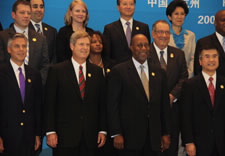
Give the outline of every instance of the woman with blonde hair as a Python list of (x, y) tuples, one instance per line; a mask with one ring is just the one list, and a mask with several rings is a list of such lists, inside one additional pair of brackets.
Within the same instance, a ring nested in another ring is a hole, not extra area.
[(65, 23), (66, 25), (59, 30), (57, 37), (56, 53), (57, 57), (57, 62), (61, 62), (65, 60), (70, 59), (72, 55), (72, 52), (69, 45), (70, 40), (70, 36), (76, 31), (85, 31), (89, 33), (89, 36), (93, 31), (92, 29), (87, 27), (89, 16), (88, 9), (86, 3), (81, 0), (74, 0), (70, 5), (67, 12), (65, 16)]

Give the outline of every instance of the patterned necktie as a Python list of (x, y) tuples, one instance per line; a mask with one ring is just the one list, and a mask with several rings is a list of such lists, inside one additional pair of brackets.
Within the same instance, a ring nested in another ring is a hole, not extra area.
[(83, 68), (80, 64), (79, 71), (79, 86), (82, 99), (84, 98), (85, 94), (85, 87), (86, 85), (84, 76), (83, 72)]
[(35, 25), (37, 29), (36, 33), (37, 32), (41, 34), (42, 33), (40, 28), (40, 24), (36, 23)]
[(29, 42), (28, 35), (25, 30), (23, 33), (27, 38), (28, 39), (27, 42), (27, 56), (25, 58), (24, 62), (27, 66), (29, 62)]
[(142, 65), (140, 65), (141, 71), (141, 81), (145, 91), (146, 95), (148, 99), (149, 102), (150, 97), (149, 84), (149, 80), (147, 78), (146, 74), (144, 70), (144, 66)]
[(126, 32), (126, 37), (128, 45), (129, 46), (130, 46), (131, 38), (131, 33), (130, 22), (126, 22), (127, 27)]
[(223, 49), (225, 53), (225, 37), (223, 37)]
[(165, 70), (166, 72), (167, 68), (167, 65), (164, 59), (163, 54), (164, 56), (164, 51), (160, 51), (160, 60), (161, 68)]
[(213, 83), (212, 84), (213, 78), (211, 77), (210, 76), (209, 81), (210, 82), (208, 88), (211, 100), (212, 104), (213, 109), (214, 108), (215, 96), (215, 89)]
[(21, 95), (22, 99), (23, 103), (24, 102), (25, 94), (25, 79), (24, 75), (22, 71), (22, 68), (20, 67), (18, 68), (19, 72), (19, 76), (20, 90)]

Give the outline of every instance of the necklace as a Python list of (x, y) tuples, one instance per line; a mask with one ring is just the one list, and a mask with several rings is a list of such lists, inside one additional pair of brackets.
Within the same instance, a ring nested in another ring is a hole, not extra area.
[[(102, 58), (98, 64), (95, 65), (101, 66), (102, 64)], [(92, 60), (89, 58), (89, 62), (94, 64)]]

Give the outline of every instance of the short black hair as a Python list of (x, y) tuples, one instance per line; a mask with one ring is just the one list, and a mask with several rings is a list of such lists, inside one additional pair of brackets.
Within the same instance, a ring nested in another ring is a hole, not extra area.
[[(120, 3), (120, 0), (117, 0), (117, 4), (119, 7)], [(136, 0), (134, 0), (135, 5), (136, 4)]]
[(219, 52), (217, 48), (211, 44), (209, 44), (202, 46), (199, 50), (199, 59), (201, 59), (203, 50), (216, 50), (219, 57)]
[(166, 15), (169, 16), (167, 15), (171, 16), (173, 12), (174, 12), (177, 7), (179, 7), (183, 8), (186, 15), (188, 15), (189, 11), (189, 9), (186, 2), (183, 0), (173, 0), (168, 6), (166, 10)]
[(28, 1), (22, 0), (18, 0), (13, 4), (12, 8), (12, 12), (16, 12), (17, 10), (17, 6), (21, 4), (23, 5), (27, 5), (27, 6), (31, 7), (30, 2)]

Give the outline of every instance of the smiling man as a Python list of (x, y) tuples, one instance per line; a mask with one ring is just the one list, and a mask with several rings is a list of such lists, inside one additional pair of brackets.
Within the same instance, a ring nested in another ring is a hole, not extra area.
[(126, 61), (132, 57), (132, 53), (130, 49), (130, 46), (131, 38), (137, 34), (144, 34), (147, 38), (150, 43), (150, 34), (149, 27), (147, 24), (137, 21), (133, 19), (133, 16), (135, 12), (136, 2), (136, 0), (117, 0), (117, 7), (119, 11), (121, 16), (119, 20), (105, 26), (104, 31), (104, 35), (106, 39), (106, 51), (104, 52), (104, 56), (105, 58), (113, 60), (117, 64)]
[(184, 52), (181, 50), (177, 48), (167, 45), (169, 44), (170, 36), (170, 26), (168, 22), (163, 20), (159, 20), (154, 23), (152, 29), (152, 33), (154, 40), (154, 41), (151, 46), (150, 55), (152, 59), (158, 67), (160, 67), (166, 71), (167, 77), (168, 86), (170, 101), (170, 103), (172, 111), (172, 126), (171, 141), (171, 145), (169, 149), (163, 153), (163, 155), (168, 156), (177, 156), (178, 145), (179, 123), (179, 99), (182, 87), (182, 84), (184, 80), (188, 77), (188, 73), (185, 59)]
[(45, 130), (47, 137), (47, 143), (53, 148), (53, 155), (56, 156), (74, 155), (81, 156), (95, 156), (97, 147), (101, 147), (105, 144), (106, 138), (106, 120), (104, 97), (104, 86), (105, 88), (103, 72), (101, 68), (86, 61), (90, 51), (90, 38), (87, 32), (81, 31), (77, 31), (71, 35), (70, 46), (72, 51), (72, 55), (71, 59), (55, 65), (50, 68), (46, 85), (45, 116), (44, 120), (45, 124)]
[[(108, 118), (110, 134), (113, 139), (114, 146), (118, 151), (119, 156), (146, 156), (157, 155), (161, 152), (159, 151), (168, 149), (170, 144), (170, 125), (169, 96), (167, 90), (167, 84), (165, 72), (159, 68), (156, 67), (150, 58), (148, 61), (150, 47), (148, 39), (142, 34), (138, 34), (133, 37), (131, 42), (132, 58), (126, 62), (116, 65), (109, 74), (108, 79), (107, 94)], [(163, 139), (161, 145), (161, 134)]]
[(48, 44), (48, 54), (50, 63), (55, 63), (56, 61), (56, 41), (57, 30), (53, 27), (43, 22), (43, 20), (45, 13), (45, 4), (44, 0), (30, 0), (31, 6), (31, 21), (29, 25), (29, 29), (30, 28), (41, 34), (45, 36)]
[(24, 60), (27, 54), (27, 39), (25, 35), (21, 34), (15, 34), (8, 42), (7, 48), (10, 55), (10, 60), (5, 64), (1, 64), (0, 69), (0, 153), (3, 153), (3, 155), (12, 156), (18, 155), (25, 156), (34, 156), (34, 152), (39, 148), (41, 144), (40, 140), (41, 130), (41, 117), (42, 95), (42, 91), (41, 78), (40, 73), (28, 66), (24, 64)]
[(205, 45), (203, 49), (200, 50), (199, 57), (199, 63), (202, 68), (202, 72), (197, 76), (193, 78), (186, 81), (184, 85), (180, 101), (181, 107), (181, 131), (183, 143), (189, 156), (225, 156), (225, 148), (224, 150), (225, 142), (224, 138), (225, 136), (225, 107), (224, 103), (225, 99), (225, 78), (219, 75), (216, 71), (219, 65), (219, 53), (217, 49), (215, 49), (213, 45)]

